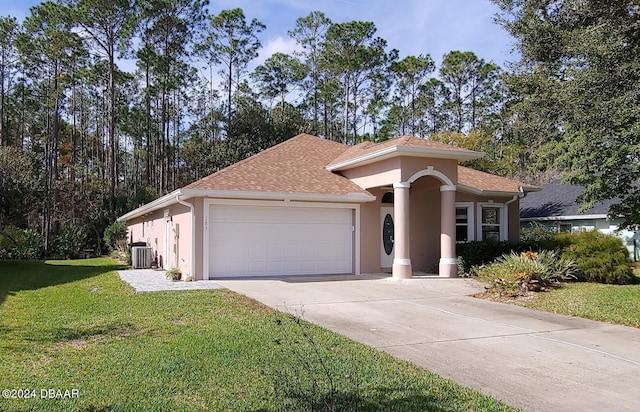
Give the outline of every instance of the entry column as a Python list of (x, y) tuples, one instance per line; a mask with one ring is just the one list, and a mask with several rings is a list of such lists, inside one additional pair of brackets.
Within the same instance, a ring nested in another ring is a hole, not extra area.
[(412, 275), (412, 269), (410, 257), (410, 210), (409, 195), (410, 183), (406, 182), (394, 183), (394, 245), (395, 253), (393, 262), (392, 273), (393, 278), (402, 279), (410, 278)]
[(444, 185), (440, 187), (441, 195), (441, 234), (440, 238), (441, 250), (441, 256), (439, 264), (439, 277), (457, 277), (457, 268), (455, 248), (456, 231), (455, 218), (456, 209), (455, 205), (456, 185)]

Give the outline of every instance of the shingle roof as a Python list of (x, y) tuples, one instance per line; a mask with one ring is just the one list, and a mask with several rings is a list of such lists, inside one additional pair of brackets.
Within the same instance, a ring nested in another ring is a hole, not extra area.
[(431, 149), (433, 150), (444, 151), (461, 154), (474, 154), (475, 152), (465, 149), (449, 145), (434, 141), (422, 139), (414, 136), (404, 135), (389, 140), (378, 143), (370, 142), (364, 142), (351, 147), (329, 163), (333, 165), (345, 162), (395, 146)]
[(525, 191), (538, 190), (537, 187), (521, 182), (498, 176), (461, 166), (458, 166), (458, 184), (463, 185), (481, 192), (503, 192), (518, 193), (521, 186)]
[(301, 134), (188, 185), (185, 189), (246, 191), (292, 193), (305, 193), (339, 195), (345, 195), (350, 193), (371, 194), (341, 175), (325, 170), (326, 165), (345, 151), (348, 147), (342, 144), (306, 134)]
[(574, 216), (586, 214), (593, 215), (604, 215), (608, 214), (609, 208), (616, 200), (597, 203), (590, 210), (583, 212), (579, 212), (580, 204), (576, 202), (577, 197), (583, 192), (583, 187), (566, 183), (562, 183), (561, 180), (556, 180), (542, 186), (542, 190), (536, 193), (528, 194), (525, 198), (521, 200), (520, 218), (537, 218), (567, 216)]
[[(371, 152), (395, 145), (465, 151), (459, 148), (410, 136), (403, 136), (378, 144), (366, 142), (353, 147), (307, 134), (301, 134), (188, 185), (184, 189), (295, 193), (342, 195), (352, 193), (371, 194), (340, 174), (324, 169), (328, 164), (362, 154)], [(524, 183), (459, 166), (458, 171), (458, 183), (480, 192), (504, 192), (515, 193), (519, 191), (519, 187), (532, 188)]]

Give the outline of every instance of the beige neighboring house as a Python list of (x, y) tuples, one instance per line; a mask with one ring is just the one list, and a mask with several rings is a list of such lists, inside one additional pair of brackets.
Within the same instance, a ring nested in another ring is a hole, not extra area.
[(307, 134), (302, 134), (177, 190), (121, 216), (118, 220), (127, 222), (131, 242), (145, 242), (161, 260), (165, 268), (177, 267), (199, 279), (276, 275), (352, 274), (390, 272), (397, 278), (409, 278), (414, 271), (438, 272), (443, 278), (457, 275), (455, 248), (456, 242), (487, 239), (516, 241), (519, 237), (519, 200), (529, 191), (538, 189), (520, 182), (462, 167), (457, 163), (482, 157), (480, 153), (410, 136), (402, 136), (380, 143), (365, 142), (351, 147)]

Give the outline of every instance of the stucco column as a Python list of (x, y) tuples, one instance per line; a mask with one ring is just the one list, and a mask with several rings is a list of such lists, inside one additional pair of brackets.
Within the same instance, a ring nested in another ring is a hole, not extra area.
[(406, 182), (401, 182), (393, 184), (394, 190), (394, 249), (395, 251), (392, 270), (392, 274), (393, 278), (402, 279), (410, 278), (412, 275), (412, 269), (410, 257), (410, 208), (409, 195), (410, 183)]
[(455, 205), (456, 185), (444, 185), (440, 187), (441, 195), (441, 233), (440, 237), (441, 251), (441, 256), (439, 264), (439, 277), (456, 277), (457, 273), (456, 254), (455, 250), (456, 242), (456, 234), (455, 217), (456, 209)]

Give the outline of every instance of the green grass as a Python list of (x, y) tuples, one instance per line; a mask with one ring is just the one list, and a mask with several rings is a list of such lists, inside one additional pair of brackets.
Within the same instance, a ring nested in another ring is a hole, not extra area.
[(568, 283), (550, 291), (536, 294), (533, 300), (517, 302), (521, 305), (535, 309), (607, 322), (640, 328), (640, 285), (608, 285), (596, 283)]
[(105, 258), (75, 261), (0, 262), (0, 389), (35, 389), (38, 398), (42, 389), (78, 390), (79, 396), (74, 399), (0, 399), (0, 411), (42, 410), (123, 411), (207, 410), (258, 411), (313, 409), (427, 411), (498, 411), (515, 410), (488, 397), (386, 354), (290, 316), (280, 314), (254, 301), (226, 290), (204, 291), (179, 291), (137, 294), (116, 275), (116, 263)]

